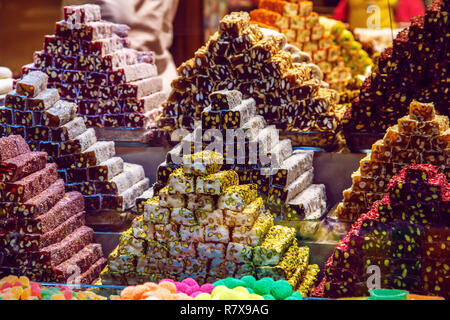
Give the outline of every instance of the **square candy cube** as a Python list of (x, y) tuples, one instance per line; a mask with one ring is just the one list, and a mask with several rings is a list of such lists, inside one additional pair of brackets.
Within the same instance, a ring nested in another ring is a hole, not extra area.
[(224, 216), (222, 210), (218, 209), (211, 212), (202, 210), (199, 210), (195, 211), (196, 217), (199, 224), (203, 226), (208, 225), (223, 225), (224, 223)]
[(160, 260), (154, 257), (150, 257), (143, 255), (138, 257), (137, 256), (136, 267), (136, 272), (141, 273), (153, 274), (154, 273), (160, 273), (161, 270), (159, 268), (159, 262)]
[(133, 234), (134, 237), (139, 239), (148, 240), (153, 240), (154, 236), (154, 228), (153, 224), (148, 223), (145, 221), (143, 216), (139, 216), (133, 220), (132, 226)]
[(181, 225), (179, 230), (180, 234), (180, 240), (183, 242), (188, 242), (186, 243), (195, 242), (204, 242), (205, 238), (204, 233), (205, 231), (203, 226), (193, 225)]
[(196, 177), (187, 175), (182, 171), (184, 170), (180, 168), (176, 170), (171, 174), (170, 174), (168, 182), (168, 188), (169, 194), (177, 194), (175, 193), (186, 194), (193, 193), (195, 190), (195, 178)]
[(201, 259), (212, 259), (216, 258), (223, 259), (225, 258), (226, 247), (225, 244), (221, 243), (199, 243), (197, 247), (198, 253), (198, 257)]
[(195, 210), (212, 211), (216, 208), (215, 207), (216, 200), (213, 196), (207, 195), (197, 194), (191, 193), (192, 194), (188, 194), (187, 207), (190, 210), (197, 211)]
[(165, 224), (167, 225), (161, 224), (156, 224), (155, 227), (155, 239), (162, 242), (177, 241), (179, 240), (179, 236), (178, 227), (174, 224)]
[(186, 208), (172, 208), (171, 211), (171, 221), (177, 224), (182, 225), (196, 225), (197, 221), (194, 212)]
[(170, 242), (168, 243), (169, 251), (170, 255), (175, 258), (180, 257), (195, 257), (197, 256), (196, 249), (193, 243), (189, 243), (176, 241), (174, 242)]
[(169, 253), (169, 250), (167, 245), (163, 243), (156, 241), (148, 241), (147, 243), (147, 247), (146, 256), (153, 257), (159, 259), (167, 257)]
[(172, 208), (176, 208), (185, 207), (185, 198), (183, 194), (175, 193), (177, 194), (170, 194), (169, 191), (169, 187), (167, 186), (162, 189), (159, 191), (160, 203), (161, 207)]
[(234, 243), (230, 242), (228, 245), (226, 253), (226, 259), (233, 262), (238, 263), (244, 263), (251, 262), (252, 260), (252, 247), (245, 244), (239, 243)]
[(228, 187), (239, 184), (239, 178), (236, 172), (231, 170), (223, 171), (203, 177), (201, 176), (197, 177), (196, 193), (214, 195), (221, 195)]
[(230, 231), (228, 227), (223, 225), (209, 225), (205, 226), (205, 241), (210, 242), (230, 243)]
[(145, 220), (148, 222), (156, 224), (165, 224), (169, 222), (170, 216), (170, 209), (165, 207), (162, 207), (160, 203), (159, 197), (155, 197), (150, 199), (145, 203), (144, 204), (144, 213), (143, 215)]

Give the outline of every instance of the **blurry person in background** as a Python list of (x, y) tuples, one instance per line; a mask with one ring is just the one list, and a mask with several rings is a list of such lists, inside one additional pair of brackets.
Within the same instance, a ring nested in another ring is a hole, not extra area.
[(228, 10), (229, 12), (238, 11), (250, 11), (257, 8), (259, 1), (260, 0), (227, 0), (227, 4)]
[[(401, 28), (407, 26), (411, 18), (415, 16), (424, 14), (424, 5), (422, 0), (341, 0), (336, 8), (334, 12), (334, 19), (348, 22), (352, 27), (359, 28), (366, 28), (370, 27), (381, 28), (391, 28), (391, 17), (392, 19), (392, 28)], [(379, 26), (373, 24), (375, 20), (373, 16), (379, 14)]]
[(129, 34), (130, 47), (142, 51), (154, 51), (159, 74), (163, 76), (164, 80), (164, 90), (169, 92), (171, 82), (177, 75), (176, 67), (172, 56), (169, 51), (173, 41), (173, 22), (178, 6), (179, 0), (78, 0), (63, 0), (63, 6), (72, 5), (79, 5), (89, 3), (101, 5), (102, 19), (116, 23), (125, 24), (131, 27)]

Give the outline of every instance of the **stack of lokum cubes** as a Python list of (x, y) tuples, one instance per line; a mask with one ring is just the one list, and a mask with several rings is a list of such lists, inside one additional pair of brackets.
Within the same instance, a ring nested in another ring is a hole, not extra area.
[(96, 133), (93, 128), (87, 129), (82, 117), (77, 116), (77, 105), (71, 102), (61, 100), (57, 89), (47, 89), (48, 76), (40, 71), (33, 71), (23, 77), (16, 85), (16, 90), (7, 95), (5, 107), (0, 108), (1, 125), (5, 135), (17, 134), (24, 137), (34, 151), (43, 151), (47, 153), (50, 161), (57, 163), (60, 177), (64, 179), (68, 190), (81, 192), (85, 198), (87, 212), (98, 215), (106, 211), (117, 211), (122, 212), (134, 207), (136, 198), (142, 194), (149, 186), (149, 180), (145, 178), (142, 166), (126, 163), (120, 158), (115, 156), (115, 144), (111, 141), (97, 141)]
[[(170, 174), (181, 166), (181, 156), (203, 150), (209, 150), (215, 146), (214, 150), (222, 154), (224, 158), (223, 168), (237, 172), (241, 184), (253, 183), (257, 186), (259, 194), (263, 197), (268, 207), (277, 219), (288, 220), (312, 220), (321, 218), (326, 210), (326, 197), (325, 186), (312, 184), (314, 175), (313, 160), (314, 151), (299, 150), (293, 151), (290, 139), (280, 140), (276, 126), (268, 126), (262, 116), (258, 116), (254, 99), (243, 99), (243, 95), (239, 91), (231, 90), (212, 92), (208, 97), (212, 104), (201, 113), (201, 124), (190, 134), (184, 137), (179, 144), (167, 154), (166, 161), (159, 166), (157, 172), (157, 183), (153, 186), (154, 192), (158, 192), (168, 183)], [(146, 201), (153, 193), (149, 192), (142, 195), (138, 200), (138, 209), (143, 210), (142, 202)]]
[(393, 46), (385, 50), (379, 58), (378, 68), (365, 80), (360, 93), (358, 102), (353, 105), (351, 110), (346, 117), (348, 121), (345, 126), (345, 132), (348, 137), (354, 132), (384, 133), (388, 127), (396, 123), (397, 119), (407, 114), (410, 102), (415, 99), (424, 102), (433, 102), (440, 114), (449, 116), (450, 92), (448, 88), (449, 71), (448, 64), (450, 53), (449, 49), (450, 41), (450, 26), (448, 22), (449, 1), (436, 0), (427, 8), (425, 16), (419, 16), (411, 19), (411, 25), (399, 33), (394, 42)]
[(84, 200), (81, 194), (77, 192), (65, 193), (64, 181), (58, 179), (57, 164), (47, 164), (47, 154), (43, 152), (32, 152), (26, 142), (21, 136), (13, 136), (0, 138), (0, 278), (9, 275), (26, 276), (35, 281), (48, 282), (65, 282), (69, 280), (75, 283), (91, 284), (97, 280), (100, 273), (106, 263), (100, 245), (92, 243), (93, 237), (93, 230), (85, 226)]
[(252, 22), (257, 23), (262, 27), (269, 26), (277, 30), (285, 35), (289, 43), (294, 45), (303, 51), (310, 54), (313, 62), (318, 65), (324, 74), (324, 79), (331, 87), (340, 91), (346, 87), (347, 82), (351, 79), (352, 75), (350, 68), (346, 66), (346, 62), (341, 54), (341, 47), (334, 42), (330, 34), (326, 32), (325, 27), (319, 23), (319, 15), (313, 11), (313, 3), (310, 1), (303, 1), (261, 0), (259, 3), (259, 8), (251, 12)]
[(336, 91), (322, 87), (322, 75), (318, 66), (304, 62), (294, 62), (293, 55), (285, 50), (286, 40), (282, 34), (266, 35), (255, 25), (251, 25), (248, 13), (240, 12), (225, 16), (220, 23), (219, 30), (207, 43), (195, 53), (195, 57), (185, 62), (178, 68), (179, 76), (172, 83), (172, 91), (163, 109), (163, 116), (158, 119), (158, 127), (171, 131), (177, 128), (185, 128), (192, 131), (195, 127), (195, 121), (201, 121), (202, 111), (210, 105), (209, 94), (214, 91), (227, 90), (239, 90), (245, 98), (252, 98), (256, 101), (257, 112), (269, 123), (284, 131), (308, 132), (313, 131), (321, 133), (313, 145), (322, 146), (327, 145), (335, 139), (335, 134), (340, 128), (340, 118), (335, 112), (339, 98)]
[(288, 279), (294, 288), (302, 283), (307, 272), (309, 263), (309, 248), (298, 246), (293, 227), (274, 226), (274, 219), (270, 212), (265, 208), (263, 199), (258, 197), (256, 184), (239, 184), (238, 174), (232, 170), (221, 170), (224, 159), (221, 154), (211, 151), (203, 151), (198, 153), (183, 156), (182, 167), (170, 174), (167, 185), (146, 202), (144, 215), (135, 219), (131, 228), (122, 234), (118, 246), (109, 257), (108, 267), (101, 274), (103, 284), (114, 283), (141, 283), (149, 281), (156, 282), (164, 278), (176, 280), (192, 277), (200, 284), (228, 277), (240, 277), (248, 275), (278, 279)]
[(57, 89), (62, 99), (75, 103), (79, 106), (78, 115), (83, 117), (87, 127), (106, 128), (148, 128), (154, 125), (153, 121), (160, 111), (160, 107), (167, 97), (162, 91), (162, 78), (158, 76), (153, 52), (141, 52), (128, 48), (128, 42), (127, 38), (129, 27), (101, 20), (100, 7), (95, 5), (64, 7), (64, 20), (57, 22), (55, 34), (45, 36), (44, 50), (34, 53), (34, 63), (23, 67), (23, 74), (37, 70), (45, 72), (49, 78), (49, 87)]
[(435, 295), (450, 298), (450, 273), (449, 269), (450, 259), (450, 191), (450, 186), (443, 174), (439, 174), (434, 166), (428, 165), (413, 165), (403, 170), (390, 181), (388, 192), (381, 201), (377, 201), (369, 212), (361, 216), (346, 236), (340, 242), (325, 265), (325, 277), (320, 285), (314, 291), (315, 295), (330, 297), (367, 296), (369, 286), (379, 285), (383, 288), (401, 289), (420, 294)]
[[(339, 92), (340, 98), (340, 103), (346, 111), (351, 109), (351, 107), (355, 99), (358, 98), (362, 84), (364, 80), (364, 76), (356, 76), (352, 78), (352, 79), (348, 84), (345, 90)], [(346, 120), (344, 117), (343, 122), (344, 124)]]
[(375, 201), (382, 199), (383, 193), (387, 191), (389, 180), (407, 166), (411, 164), (431, 164), (436, 166), (446, 177), (450, 179), (450, 139), (449, 118), (445, 116), (435, 115), (435, 110), (433, 104), (425, 104), (414, 101), (410, 105), (408, 115), (399, 119), (398, 124), (389, 128), (384, 138), (376, 142), (372, 147), (372, 152), (360, 161), (360, 168), (352, 176), (353, 186), (343, 192), (344, 199), (337, 209), (338, 218), (342, 221), (356, 221), (362, 213), (367, 212)]
[(319, 23), (325, 27), (326, 33), (331, 35), (333, 42), (340, 46), (341, 51), (341, 55), (344, 59), (345, 65), (349, 67), (353, 76), (361, 75), (365, 75), (369, 67), (373, 67), (373, 63), (369, 55), (364, 49), (362, 44), (356, 40), (351, 30), (348, 30), (343, 22), (328, 18), (324, 16), (320, 16)]

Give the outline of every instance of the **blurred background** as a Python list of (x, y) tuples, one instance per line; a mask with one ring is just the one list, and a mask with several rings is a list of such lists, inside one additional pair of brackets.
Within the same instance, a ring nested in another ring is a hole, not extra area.
[[(65, 0), (0, 0), (0, 59), (0, 65), (7, 66), (13, 71), (15, 77), (19, 76), (21, 66), (31, 62), (33, 52), (42, 49), (44, 35), (54, 33), (55, 22), (62, 18), (62, 10)], [(228, 12), (238, 10), (244, 10), (249, 11), (257, 7), (258, 0), (180, 0), (173, 25), (174, 31), (174, 38), (170, 50), (177, 66), (182, 62), (193, 56), (193, 54), (216, 29), (220, 18)], [(314, 10), (322, 15), (331, 16), (338, 5), (342, 0), (314, 0)], [(363, 3), (369, 0), (349, 0)], [(424, 4), (428, 4), (431, 0), (423, 0)], [(375, 2), (384, 0), (372, 0)]]
[[(21, 66), (31, 62), (34, 51), (41, 50), (43, 45), (43, 36), (47, 34), (54, 34), (55, 21), (62, 19), (62, 8), (65, 0), (0, 0), (0, 58), (0, 65), (7, 66), (13, 71), (15, 77), (19, 76)], [(177, 65), (193, 56), (193, 54), (216, 29), (219, 19), (228, 12), (238, 10), (250, 10), (256, 7), (258, 0), (180, 0), (174, 22), (174, 40), (170, 50)], [(339, 0), (320, 0), (314, 2), (315, 11), (324, 14), (331, 14)]]

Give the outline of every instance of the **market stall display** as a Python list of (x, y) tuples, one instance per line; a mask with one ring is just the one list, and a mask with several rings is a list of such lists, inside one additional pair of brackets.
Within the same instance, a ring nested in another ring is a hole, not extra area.
[(195, 122), (201, 120), (202, 111), (210, 105), (209, 94), (214, 91), (225, 90), (239, 90), (245, 99), (252, 98), (256, 101), (258, 114), (264, 117), (268, 124), (276, 125), (281, 131), (294, 132), (299, 136), (299, 141), (292, 141), (296, 145), (306, 145), (327, 148), (333, 147), (336, 143), (336, 135), (340, 129), (340, 120), (343, 115), (338, 104), (338, 95), (336, 91), (323, 87), (322, 73), (317, 66), (309, 63), (309, 57), (295, 49), (289, 48), (297, 53), (293, 55), (285, 50), (286, 40), (282, 34), (265, 34), (255, 25), (251, 25), (249, 14), (242, 12), (235, 12), (223, 18), (220, 23), (219, 30), (206, 44), (195, 53), (195, 57), (185, 62), (178, 68), (179, 76), (172, 83), (172, 91), (163, 109), (163, 115), (157, 121), (158, 128), (171, 132), (177, 128), (185, 128), (191, 131), (196, 127)]
[[(260, 194), (276, 220), (314, 220), (322, 218), (327, 208), (325, 187), (321, 185), (314, 185), (313, 151), (299, 150), (293, 151), (291, 140), (279, 140), (278, 132), (274, 126), (268, 126), (266, 122), (262, 116), (258, 116), (254, 99), (242, 99), (243, 94), (232, 89), (210, 93), (209, 98), (211, 105), (203, 111), (201, 116), (202, 122), (192, 133), (184, 137), (178, 145), (166, 155), (166, 161), (158, 167), (156, 183), (153, 187), (155, 194), (161, 190), (169, 181), (169, 175), (182, 166), (181, 156), (192, 153), (196, 150), (210, 150), (212, 145), (217, 146), (215, 150), (223, 155), (224, 160), (223, 169), (237, 171), (240, 184), (252, 183), (256, 185)], [(137, 200), (138, 211), (143, 214), (145, 210), (141, 204), (151, 198), (152, 192), (148, 191)]]
[(16, 90), (7, 95), (5, 107), (0, 108), (1, 127), (4, 135), (18, 134), (25, 138), (33, 151), (47, 152), (49, 161), (57, 164), (59, 176), (64, 180), (67, 190), (81, 192), (84, 197), (88, 220), (102, 221), (113, 224), (117, 221), (122, 219), (122, 215), (134, 208), (136, 198), (142, 194), (149, 186), (149, 181), (145, 176), (143, 166), (126, 163), (119, 157), (115, 157), (115, 144), (111, 141), (97, 141), (97, 137), (93, 128), (87, 128), (82, 117), (77, 116), (78, 106), (74, 103), (60, 99), (57, 89), (47, 89), (48, 76), (40, 71), (34, 71), (29, 73), (16, 83)]
[(62, 99), (75, 103), (79, 106), (77, 113), (83, 118), (88, 128), (93, 127), (101, 134), (113, 130), (113, 140), (119, 141), (132, 139), (147, 141), (151, 138), (155, 118), (160, 112), (160, 106), (168, 96), (163, 92), (162, 79), (158, 75), (153, 52), (141, 52), (128, 48), (128, 26), (113, 23), (101, 20), (100, 7), (96, 5), (84, 5), (64, 7), (64, 20), (57, 22), (55, 34), (45, 36), (43, 50), (34, 53), (34, 63), (22, 68), (23, 74), (40, 69), (49, 76), (49, 87), (57, 89)]
[(110, 255), (108, 264), (101, 276), (103, 284), (115, 283), (132, 285), (149, 281), (156, 282), (164, 278), (176, 280), (192, 277), (200, 284), (209, 283), (231, 276), (241, 277), (247, 275), (253, 275), (259, 278), (268, 276), (278, 280), (287, 278), (295, 288), (301, 283), (309, 264), (309, 248), (298, 246), (294, 228), (275, 226), (273, 216), (265, 207), (262, 198), (258, 197), (256, 184), (239, 184), (238, 174), (232, 170), (222, 170), (223, 155), (212, 151), (203, 151), (198, 153), (183, 156), (183, 166), (170, 174), (167, 185), (155, 196), (144, 204), (146, 213), (134, 220), (131, 228), (122, 234), (118, 246)]
[(428, 165), (413, 165), (403, 170), (390, 181), (388, 191), (381, 201), (375, 202), (370, 211), (360, 217), (351, 230), (340, 242), (325, 265), (325, 277), (314, 291), (313, 295), (329, 297), (362, 296), (367, 295), (368, 284), (373, 271), (374, 267), (379, 268), (377, 275), (383, 288), (403, 289), (415, 293), (440, 296), (450, 298), (449, 264), (450, 260), (448, 241), (450, 240), (449, 226), (450, 200), (450, 187), (444, 175), (438, 173), (436, 167)]
[(399, 119), (398, 124), (389, 128), (384, 138), (376, 142), (372, 147), (372, 153), (361, 160), (359, 169), (352, 176), (352, 187), (343, 192), (344, 199), (337, 209), (338, 218), (342, 221), (354, 222), (365, 212), (370, 209), (374, 202), (382, 199), (383, 195), (387, 190), (389, 180), (407, 166), (411, 164), (417, 164), (428, 163), (434, 165), (448, 178), (450, 177), (449, 146), (450, 138), (449, 117), (436, 115), (433, 104), (426, 104), (413, 101), (410, 105), (408, 115)]
[(90, 291), (74, 291), (68, 287), (60, 286), (47, 287), (35, 282), (30, 281), (27, 277), (8, 276), (0, 280), (0, 300), (106, 300), (108, 299)]
[(334, 89), (341, 91), (345, 89), (352, 76), (358, 74), (365, 74), (366, 70), (372, 63), (366, 52), (362, 48), (361, 44), (354, 40), (352, 33), (340, 22), (328, 20), (313, 11), (313, 3), (308, 1), (260, 0), (259, 8), (250, 12), (252, 22), (264, 27), (270, 27), (284, 34), (287, 38), (288, 42), (301, 50), (310, 54), (313, 63), (317, 64), (323, 72), (325, 81)]
[(319, 24), (325, 27), (326, 33), (329, 33), (334, 43), (340, 46), (341, 51), (341, 55), (344, 59), (345, 65), (349, 67), (352, 73), (352, 77), (355, 77), (359, 75), (366, 76), (373, 66), (372, 60), (367, 52), (363, 49), (363, 45), (357, 40), (355, 38), (352, 31), (346, 28), (345, 24), (343, 22), (321, 16), (319, 18)]
[(65, 193), (64, 182), (58, 179), (57, 164), (47, 164), (47, 154), (43, 152), (32, 152), (24, 139), (19, 136), (11, 136), (0, 139), (0, 276), (15, 275), (24, 275), (35, 281), (66, 283), (69, 280), (81, 283), (89, 284), (95, 281), (106, 263), (100, 245), (93, 243), (93, 230), (85, 226), (84, 200), (81, 194), (77, 192)]
[(359, 100), (354, 104), (345, 117), (344, 131), (349, 142), (352, 138), (353, 133), (360, 132), (372, 134), (383, 133), (400, 118), (407, 113), (409, 104), (415, 99), (422, 102), (433, 102), (438, 112), (443, 115), (450, 116), (449, 107), (450, 102), (448, 86), (449, 34), (448, 14), (449, 8), (449, 1), (435, 0), (428, 8), (425, 15), (413, 18), (410, 27), (400, 32), (394, 41), (393, 47), (385, 50), (379, 58), (378, 68), (365, 80), (359, 96)]

